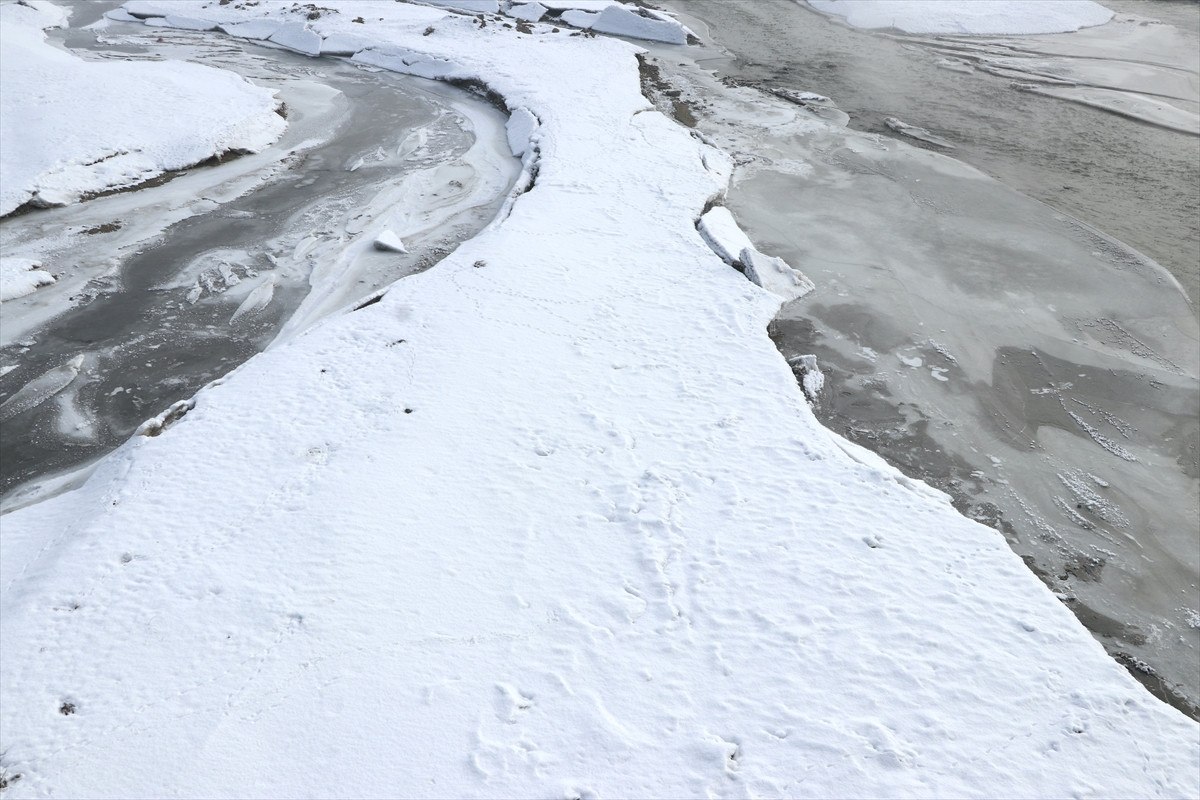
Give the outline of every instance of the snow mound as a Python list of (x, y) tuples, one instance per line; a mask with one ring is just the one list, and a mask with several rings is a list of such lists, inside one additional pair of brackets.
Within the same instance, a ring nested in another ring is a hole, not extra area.
[(30, 294), (40, 287), (54, 283), (56, 279), (51, 273), (40, 269), (41, 261), (19, 257), (0, 257), (0, 303)]
[(913, 34), (1017, 35), (1060, 33), (1105, 24), (1114, 16), (1112, 11), (1090, 0), (936, 0), (808, 0), (810, 6), (824, 13), (841, 17), (854, 27), (871, 29), (890, 28)]
[(167, 171), (185, 168), (227, 151), (258, 151), (277, 139), (286, 124), (276, 112), (273, 92), (254, 86), (235, 74), (210, 67), (180, 62), (87, 62), (46, 43), (42, 29), (56, 23), (54, 15), (26, 5), (0, 5), (0, 166), (0, 216), (28, 203), (41, 206), (69, 204), (91, 193), (136, 185)]
[(378, 250), (390, 252), (407, 253), (407, 249), (398, 235), (394, 232), (390, 230), (385, 230), (376, 237), (373, 242), (373, 247)]
[(529, 22), (538, 22), (547, 13), (548, 9), (545, 5), (536, 2), (519, 5), (514, 5), (509, 9), (508, 14), (514, 18)]

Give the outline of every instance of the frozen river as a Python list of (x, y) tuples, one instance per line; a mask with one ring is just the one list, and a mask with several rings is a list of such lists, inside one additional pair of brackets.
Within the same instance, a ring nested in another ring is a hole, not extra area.
[[(14, 367), (0, 377), (0, 399), (10, 398), (27, 384), (56, 386), (53, 371), (75, 362), (80, 372), (63, 391), (27, 410), (15, 404), (4, 409), (0, 492), (37, 490), (39, 478), (86, 463), (121, 443), (143, 422), (227, 373), (273, 340), (283, 329), (296, 330), (440, 259), (492, 219), (519, 167), (503, 139), (505, 116), (459, 89), (430, 81), (360, 68), (334, 59), (316, 60), (223, 37), (120, 23), (86, 31), (104, 7), (77, 7), (70, 30), (54, 34), (76, 52), (91, 58), (181, 58), (233, 70), (279, 91), (288, 108), (289, 131), (269, 152), (195, 170), (159, 186), (113, 195), (87, 203), (10, 217), (0, 231), (7, 252), (71, 231), (48, 262), (59, 276), (58, 284), (5, 305), (0, 364)], [(376, 252), (359, 234), (384, 221), (405, 240), (408, 253)], [(261, 184), (245, 193), (248, 180)]]
[[(945, 66), (943, 52), (899, 37), (855, 31), (787, 0), (690, 0), (673, 5), (716, 46), (687, 64), (661, 48), (656, 53), (673, 103), (740, 164), (726, 202), (757, 245), (805, 271), (817, 284), (815, 293), (784, 307), (771, 332), (785, 357), (815, 354), (827, 378), (816, 410), (826, 425), (951, 495), (960, 511), (1002, 531), (1012, 546), (1115, 655), (1153, 690), (1195, 716), (1200, 695), (1200, 546), (1197, 541), (1200, 434), (1196, 313), (1179, 284), (1196, 296), (1197, 137), (1058, 99), (1012, 90), (1009, 79)], [(890, 117), (924, 128), (952, 148), (902, 137), (884, 123)], [(809, 102), (807, 111), (769, 92), (827, 94), (836, 105)], [(1191, 41), (1196, 14), (1169, 8)], [(847, 119), (847, 129), (805, 125), (803, 118)]]

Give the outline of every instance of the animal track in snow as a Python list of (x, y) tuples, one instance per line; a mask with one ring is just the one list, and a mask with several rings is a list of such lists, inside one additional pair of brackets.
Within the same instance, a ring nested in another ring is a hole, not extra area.
[(521, 716), (535, 705), (533, 697), (508, 684), (497, 684), (496, 713), (498, 719), (509, 724), (515, 724)]

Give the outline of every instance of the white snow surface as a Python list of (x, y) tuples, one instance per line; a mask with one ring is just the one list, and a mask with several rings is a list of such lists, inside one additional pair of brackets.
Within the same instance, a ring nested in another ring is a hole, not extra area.
[[(566, 796), (570, 797), (1089, 796), (1189, 797), (1200, 793), (1200, 728), (1138, 686), (1013, 554), (998, 533), (956, 514), (944, 497), (820, 426), (765, 330), (781, 301), (726, 266), (695, 230), (701, 209), (726, 186), (729, 161), (653, 108), (641, 95), (633, 47), (616, 39), (530, 35), (449, 15), (426, 37), (429, 8), (357, 1), (310, 24), (323, 35), (348, 30), (353, 15), (385, 22), (353, 26), (387, 46), (361, 61), (479, 80), (540, 119), (537, 179), (490, 228), (429, 270), (395, 284), (380, 300), (279, 343), (196, 396), (195, 407), (156, 436), (137, 436), (105, 460), (80, 488), (6, 515), (0, 540), (0, 729), (9, 796)], [(285, 6), (266, 3), (225, 14), (284, 13)], [(179, 1), (177, 14), (204, 18), (202, 4)]]
[(45, 270), (39, 269), (42, 265), (40, 260), (14, 256), (2, 256), (0, 260), (0, 303), (30, 294), (39, 288), (56, 282), (54, 276)]
[(400, 238), (394, 231), (389, 230), (385, 230), (375, 237), (373, 244), (374, 248), (378, 250), (402, 253), (408, 253), (407, 249)]
[(1113, 16), (1113, 12), (1093, 0), (807, 0), (810, 6), (821, 12), (842, 17), (853, 27), (873, 29), (892, 28), (912, 34), (1018, 35), (1062, 33), (1107, 23)]
[(673, 44), (686, 44), (690, 31), (675, 20), (657, 18), (653, 19), (638, 14), (635, 8), (620, 4), (614, 4), (605, 8), (595, 20), (591, 22), (590, 29), (597, 32), (606, 33), (651, 41), (657, 41)]
[(511, 6), (508, 12), (508, 15), (521, 20), (531, 22), (537, 22), (545, 15), (548, 9), (545, 5), (536, 2)]
[[(0, 216), (29, 201), (50, 206), (70, 203), (89, 193), (135, 185), (170, 170), (184, 168), (229, 150), (259, 151), (277, 138), (286, 124), (275, 112), (274, 94), (224, 70), (180, 62), (87, 62), (46, 43), (42, 28), (63, 24), (62, 9), (6, 3), (0, 6), (0, 141)], [(183, 13), (176, 18), (187, 28), (200, 24)]]

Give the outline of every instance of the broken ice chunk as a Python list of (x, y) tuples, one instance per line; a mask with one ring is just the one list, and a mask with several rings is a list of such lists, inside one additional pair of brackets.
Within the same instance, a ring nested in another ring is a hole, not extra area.
[(397, 234), (390, 230), (385, 230), (374, 240), (373, 245), (376, 250), (392, 252), (404, 253), (408, 252), (404, 244)]
[(794, 300), (807, 294), (815, 288), (813, 282), (778, 257), (767, 256), (751, 248), (744, 248), (741, 253), (739, 259), (744, 266), (746, 277), (754, 283), (778, 295), (786, 300)]

